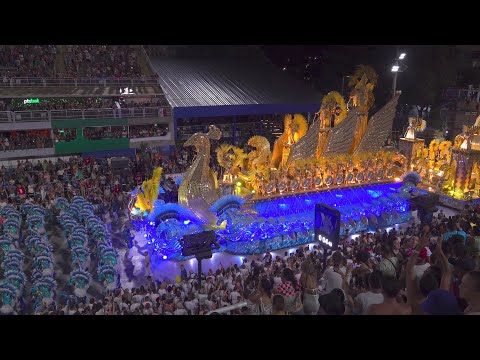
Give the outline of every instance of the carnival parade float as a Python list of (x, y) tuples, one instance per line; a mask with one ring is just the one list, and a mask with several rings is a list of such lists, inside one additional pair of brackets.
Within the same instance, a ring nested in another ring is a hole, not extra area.
[[(455, 137), (454, 142), (448, 141), (441, 138), (432, 140), (428, 146), (424, 146), (422, 139), (417, 139), (415, 130), (407, 131), (405, 138), (401, 140), (404, 144), (408, 142), (417, 142), (421, 145), (407, 155), (408, 170), (416, 171), (421, 175), (422, 181), (419, 187), (424, 190), (440, 194), (440, 202), (444, 205), (458, 209), (463, 209), (465, 205), (475, 206), (480, 203), (480, 115), (473, 126), (464, 126), (462, 133)], [(413, 123), (418, 123), (418, 120), (413, 120)]]
[(216, 149), (217, 161), (223, 170), (218, 175), (209, 168), (211, 140), (221, 140), (221, 131), (211, 124), (207, 133), (195, 133), (183, 145), (195, 147), (196, 157), (187, 171), (183, 174), (178, 193), (178, 203), (166, 203), (157, 199), (161, 169), (155, 170), (153, 178), (145, 182), (132, 194), (131, 209), (133, 226), (142, 231), (150, 244), (161, 259), (182, 260), (180, 240), (184, 235), (209, 230), (215, 230), (220, 246), (219, 251), (227, 251), (238, 254), (252, 254), (313, 242), (314, 204), (325, 203), (341, 211), (341, 234), (351, 234), (364, 230), (385, 227), (410, 220), (412, 213), (408, 211), (407, 198), (411, 195), (406, 190), (409, 185), (401, 182), (406, 170), (406, 158), (384, 144), (390, 134), (400, 92), (369, 119), (368, 112), (374, 101), (373, 93), (378, 77), (372, 68), (360, 64), (350, 81), (351, 93), (347, 104), (339, 93), (331, 92), (324, 96), (321, 107), (310, 126), (301, 114), (286, 114), (284, 120), (284, 132), (272, 146), (264, 136), (254, 136), (248, 140), (250, 153), (230, 144), (222, 144)]

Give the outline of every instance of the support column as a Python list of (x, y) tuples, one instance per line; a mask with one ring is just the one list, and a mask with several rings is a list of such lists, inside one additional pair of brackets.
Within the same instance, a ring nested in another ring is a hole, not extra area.
[(412, 162), (416, 155), (419, 150), (424, 148), (424, 143), (425, 143), (424, 139), (412, 139), (400, 138), (399, 143), (399, 150), (403, 153), (406, 158), (407, 162), (407, 169), (411, 171)]
[(177, 118), (175, 117), (173, 117), (173, 138), (175, 145), (178, 141), (177, 126)]
[(232, 143), (235, 147), (236, 145), (236, 116), (233, 116), (233, 121), (232, 138)]

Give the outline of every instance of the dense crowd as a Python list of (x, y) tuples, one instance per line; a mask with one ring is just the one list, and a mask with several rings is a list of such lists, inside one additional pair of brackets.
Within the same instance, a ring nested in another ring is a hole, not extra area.
[(142, 77), (142, 72), (138, 62), (138, 55), (136, 49), (128, 45), (66, 45), (65, 58), (64, 60), (67, 77), (89, 77), (96, 78), (115, 77), (119, 78), (132, 77)]
[[(57, 45), (0, 45), (0, 75), (5, 83), (12, 77), (31, 77), (43, 78), (62, 77), (77, 78), (81, 77), (98, 78), (137, 78), (145, 76), (140, 66), (138, 57), (143, 55), (134, 46), (126, 45), (65, 45), (63, 53)], [(64, 55), (63, 61), (65, 69), (55, 68), (56, 56)]]
[(6, 68), (3, 74), (3, 81), (6, 82), (8, 77), (41, 77), (45, 78), (54, 76), (54, 65), (57, 52), (57, 49), (55, 45), (48, 45), (44, 46), (36, 45), (0, 45), (0, 68)]
[(0, 133), (0, 149), (4, 151), (24, 150), (31, 149), (39, 149), (48, 147), (52, 147), (52, 140), (51, 142), (49, 131), (46, 132), (42, 131), (14, 131), (12, 132), (4, 132)]
[(155, 157), (155, 154), (161, 154), (158, 148), (153, 148), (146, 151), (139, 151), (135, 159), (131, 160), (127, 169), (114, 176), (111, 164), (112, 159), (96, 159), (73, 156), (66, 160), (59, 158), (56, 162), (44, 160), (18, 160), (16, 168), (6, 168), (3, 164), (0, 168), (1, 203), (20, 204), (27, 199), (51, 209), (56, 198), (63, 197), (70, 199), (79, 194), (96, 205), (99, 213), (116, 219), (126, 212), (130, 192), (144, 181), (150, 177), (155, 166), (164, 166), (162, 184), (166, 181), (165, 175), (172, 173), (172, 170), (184, 170), (171, 164), (175, 164), (174, 157)]
[(154, 137), (163, 136), (167, 135), (168, 131), (168, 125), (164, 124), (156, 125), (158, 124), (143, 125), (131, 126), (130, 125), (129, 130), (128, 137), (132, 139), (137, 138)]
[[(39, 314), (92, 315), (198, 315), (222, 313), (233, 314), (292, 315), (401, 315), (420, 314), (441, 315), (480, 314), (480, 274), (478, 260), (480, 232), (470, 225), (479, 223), (480, 209), (468, 210), (463, 213), (447, 219), (441, 211), (431, 225), (412, 224), (396, 230), (361, 234), (354, 239), (342, 239), (338, 250), (328, 256), (327, 269), (322, 269), (323, 250), (315, 245), (302, 247), (293, 252), (275, 255), (269, 252), (249, 261), (244, 259), (242, 265), (232, 264), (203, 272), (200, 287), (194, 271), (187, 272), (183, 265), (176, 281), (165, 279), (151, 279), (149, 254), (145, 259), (146, 285), (130, 289), (120, 288), (108, 293), (100, 300), (93, 299), (80, 303), (72, 302), (64, 306), (57, 307), (53, 304), (40, 310)], [(236, 308), (226, 312), (219, 309), (237, 304)]]
[(99, 109), (106, 109), (119, 108), (123, 109), (164, 106), (168, 105), (165, 100), (158, 98), (151, 98), (147, 100), (140, 100), (142, 101), (132, 100), (126, 101), (125, 97), (85, 97), (81, 98), (41, 98), (38, 103), (27, 103), (22, 99), (16, 99), (0, 100), (0, 111), (52, 110)]

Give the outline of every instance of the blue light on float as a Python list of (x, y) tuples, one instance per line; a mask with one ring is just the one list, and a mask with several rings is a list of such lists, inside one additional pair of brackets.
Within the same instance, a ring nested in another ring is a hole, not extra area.
[(164, 260), (168, 259), (167, 258), (166, 254), (165, 256), (164, 254), (162, 258), (164, 259), (162, 260)]
[[(231, 238), (220, 251), (234, 249), (237, 254), (247, 254), (257, 253), (265, 248), (266, 244), (273, 250), (293, 246), (302, 243), (301, 240), (288, 238), (282, 239), (284, 235), (299, 227), (303, 230), (312, 230), (314, 221), (306, 221), (307, 217), (313, 219), (313, 212), (312, 205), (319, 202), (323, 202), (336, 207), (342, 212), (345, 224), (349, 219), (355, 220), (358, 226), (350, 230), (361, 231), (366, 225), (358, 221), (360, 216), (372, 213), (378, 215), (383, 211), (390, 211), (392, 207), (399, 213), (398, 221), (408, 221), (409, 219), (404, 199), (397, 199), (391, 195), (397, 191), (401, 184), (388, 184), (349, 190), (338, 189), (333, 193), (321, 192), (256, 202), (253, 208), (258, 211), (258, 217), (267, 218), (276, 218), (276, 221), (269, 221), (261, 224), (247, 221), (237, 214), (227, 216), (221, 220), (230, 219), (226, 229), (222, 236)], [(178, 234), (172, 239), (167, 240), (155, 239), (157, 229), (145, 220), (139, 220), (138, 224), (146, 225), (147, 238), (159, 256), (163, 257), (163, 251), (168, 250), (168, 260), (185, 260), (180, 254), (180, 246), (177, 240)], [(191, 227), (183, 227), (177, 228), (174, 221), (165, 223), (163, 231), (176, 231), (181, 233)], [(177, 225), (195, 225), (192, 221), (185, 218), (178, 220)], [(372, 195), (380, 194), (378, 199), (374, 199)], [(389, 223), (382, 226), (383, 227), (393, 225)], [(385, 201), (378, 201), (384, 197)], [(140, 232), (142, 227), (138, 226)]]
[(381, 196), (382, 194), (382, 192), (378, 191), (371, 190), (367, 190), (367, 193), (373, 198), (377, 198)]

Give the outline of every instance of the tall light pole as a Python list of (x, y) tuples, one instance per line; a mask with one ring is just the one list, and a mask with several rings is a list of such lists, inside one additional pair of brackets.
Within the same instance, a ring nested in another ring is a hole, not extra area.
[(347, 76), (343, 76), (342, 79), (342, 87), (341, 94), (343, 98), (344, 95), (344, 82), (345, 78), (350, 78), (351, 76), (349, 75), (345, 75)]
[(393, 83), (392, 90), (393, 88), (393, 93), (392, 97), (394, 97), (396, 93), (396, 85), (398, 72), (402, 72), (403, 70), (400, 69), (400, 65), (403, 65), (406, 69), (406, 65), (404, 65), (400, 62), (405, 58), (406, 54), (407, 53), (402, 53), (396, 57), (394, 65), (393, 65), (391, 70), (394, 74), (393, 79)]

